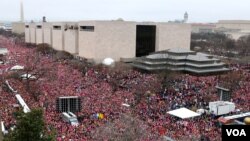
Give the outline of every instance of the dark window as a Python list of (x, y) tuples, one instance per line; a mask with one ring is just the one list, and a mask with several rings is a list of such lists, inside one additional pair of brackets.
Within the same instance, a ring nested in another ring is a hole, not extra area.
[(94, 26), (80, 26), (80, 31), (89, 31), (94, 32)]
[(61, 26), (53, 26), (53, 29), (56, 30), (61, 30)]
[(142, 56), (149, 55), (151, 53), (155, 52), (156, 33), (156, 26), (152, 25), (137, 25), (136, 34), (136, 57), (140, 57)]
[(41, 29), (43, 27), (41, 25), (37, 25), (37, 29)]
[(29, 28), (29, 25), (24, 26), (27, 28)]

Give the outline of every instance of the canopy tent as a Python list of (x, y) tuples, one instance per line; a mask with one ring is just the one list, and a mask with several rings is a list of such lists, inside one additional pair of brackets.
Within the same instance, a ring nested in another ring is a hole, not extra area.
[(23, 70), (24, 68), (24, 66), (16, 65), (17, 66), (13, 66), (10, 70)]
[(8, 49), (6, 48), (1, 48), (0, 46), (0, 55), (4, 55), (8, 54)]
[(1, 128), (2, 132), (4, 135), (9, 133), (8, 132), (5, 128), (4, 123), (5, 122), (1, 121)]
[(13, 93), (17, 93), (17, 91), (12, 88), (9, 83), (7, 79), (5, 82), (5, 83), (8, 87)]
[(178, 117), (182, 119), (190, 118), (198, 116), (199, 116), (201, 115), (197, 113), (190, 110), (186, 108), (181, 108), (179, 109), (178, 109), (167, 112), (168, 114)]
[(35, 79), (37, 78), (33, 75), (29, 74), (25, 74), (21, 75), (21, 78), (24, 79)]
[(19, 103), (23, 108), (23, 112), (26, 113), (30, 112), (30, 109), (29, 108), (23, 99), (20, 94), (17, 94), (15, 95)]
[(123, 103), (122, 106), (129, 107), (130, 107), (130, 105), (125, 103)]

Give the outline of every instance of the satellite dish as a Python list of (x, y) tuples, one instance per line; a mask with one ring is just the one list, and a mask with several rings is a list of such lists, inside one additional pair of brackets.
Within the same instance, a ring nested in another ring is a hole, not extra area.
[(102, 62), (103, 65), (109, 66), (114, 65), (115, 61), (111, 58), (105, 58)]

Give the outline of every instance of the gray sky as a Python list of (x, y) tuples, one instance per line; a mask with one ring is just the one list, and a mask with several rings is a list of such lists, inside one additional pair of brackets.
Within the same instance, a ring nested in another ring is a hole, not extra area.
[[(124, 20), (143, 21), (166, 21), (178, 19), (182, 19), (185, 11), (187, 11), (189, 15), (189, 22), (215, 22), (221, 19), (235, 19), (250, 20), (250, 0), (23, 0), (24, 5), (25, 21), (36, 20), (40, 20), (42, 16), (46, 16), (49, 21), (63, 21), (94, 20), (114, 20), (119, 18), (123, 18)], [(20, 0), (0, 0), (0, 21), (4, 21), (8, 20), (15, 21), (20, 20)]]

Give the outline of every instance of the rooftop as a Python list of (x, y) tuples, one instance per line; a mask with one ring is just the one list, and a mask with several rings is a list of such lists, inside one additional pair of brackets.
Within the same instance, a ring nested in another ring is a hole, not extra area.
[(168, 50), (156, 52), (150, 55), (138, 58), (133, 62), (132, 66), (142, 69), (150, 71), (159, 70), (166, 70), (166, 69), (174, 71), (184, 71), (199, 74), (214, 73), (221, 72), (225, 72), (230, 70), (224, 65), (226, 64), (222, 62), (218, 59), (211, 55), (203, 53), (195, 52), (188, 49), (177, 48), (173, 48)]

